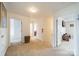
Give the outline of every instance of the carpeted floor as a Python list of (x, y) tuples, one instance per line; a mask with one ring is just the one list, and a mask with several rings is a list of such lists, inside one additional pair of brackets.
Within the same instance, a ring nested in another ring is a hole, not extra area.
[(6, 53), (5, 56), (73, 56), (73, 53), (70, 51), (62, 49), (57, 49), (59, 48), (56, 49), (52, 48), (51, 44), (50, 43), (45, 41), (46, 42), (42, 41), (44, 42), (40, 41), (34, 41), (36, 42), (31, 42), (27, 44), (23, 43), (25, 44), (21, 43), (22, 44), (16, 44), (12, 45), (8, 48)]

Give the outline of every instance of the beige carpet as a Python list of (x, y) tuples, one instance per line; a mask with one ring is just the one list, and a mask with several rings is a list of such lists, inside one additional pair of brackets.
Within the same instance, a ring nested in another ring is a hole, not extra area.
[(53, 49), (50, 43), (45, 41), (41, 42), (43, 41), (34, 41), (36, 42), (31, 42), (27, 44), (22, 44), (24, 43), (20, 44), (15, 44), (10, 46), (7, 50), (6, 54), (4, 55), (9, 56), (72, 56), (74, 54), (70, 51), (69, 51), (61, 49)]

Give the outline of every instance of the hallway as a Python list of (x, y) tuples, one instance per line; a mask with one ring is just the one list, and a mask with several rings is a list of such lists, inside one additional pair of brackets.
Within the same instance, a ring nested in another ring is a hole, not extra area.
[[(6, 53), (6, 56), (73, 56), (73, 53), (70, 51), (64, 50), (62, 49), (52, 48), (51, 44), (47, 42), (37, 41), (33, 42), (35, 41), (31, 42), (27, 44), (23, 43), (25, 44), (21, 43), (23, 44), (19, 44), (11, 45), (8, 49)], [(52, 52), (52, 53), (51, 54), (51, 52)]]
[[(75, 56), (79, 55), (79, 45), (78, 47), (79, 41), (78, 37), (79, 33), (78, 31), (79, 29), (79, 3), (73, 2), (74, 3), (70, 2), (66, 2), (68, 3), (62, 2), (15, 2), (17, 3), (13, 2), (1, 2), (1, 6), (0, 10), (1, 8), (0, 14), (1, 12), (1, 17), (0, 15), (1, 20), (0, 25), (1, 23), (0, 32), (0, 56), (32, 56), (30, 55), (35, 56), (44, 56), (42, 55), (47, 56)], [(66, 37), (71, 37), (70, 41), (68, 38), (68, 42), (62, 42), (62, 35), (66, 33), (68, 33), (68, 36)], [(12, 25), (14, 26), (11, 26), (11, 22), (9, 22), (13, 19), (14, 20)], [(29, 41), (30, 43), (25, 43), (23, 42), (28, 42)], [(15, 31), (14, 29), (15, 27), (16, 29)], [(13, 43), (15, 44), (10, 44)], [(12, 29), (10, 29), (11, 27)], [(12, 35), (12, 39), (11, 37)], [(20, 42), (22, 43), (19, 43)]]

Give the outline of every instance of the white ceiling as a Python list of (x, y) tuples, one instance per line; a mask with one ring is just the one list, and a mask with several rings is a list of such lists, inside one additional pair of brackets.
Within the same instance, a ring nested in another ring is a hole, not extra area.
[[(28, 16), (32, 15), (39, 16), (49, 16), (53, 14), (59, 10), (61, 10), (61, 9), (66, 7), (72, 4), (74, 4), (74, 1), (73, 3), (71, 2), (5, 2), (4, 4), (6, 5), (7, 11), (9, 11), (23, 15)], [(35, 14), (30, 14), (28, 11), (29, 6), (30, 7), (33, 6), (37, 8), (38, 10), (39, 11)]]

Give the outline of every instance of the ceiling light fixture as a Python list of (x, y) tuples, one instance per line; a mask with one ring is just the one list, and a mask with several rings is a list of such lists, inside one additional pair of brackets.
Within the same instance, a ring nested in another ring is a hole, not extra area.
[(29, 11), (33, 13), (36, 13), (37, 12), (37, 8), (33, 7), (29, 8)]

